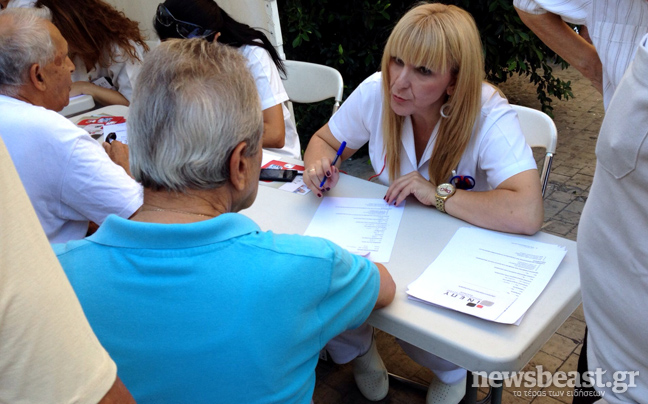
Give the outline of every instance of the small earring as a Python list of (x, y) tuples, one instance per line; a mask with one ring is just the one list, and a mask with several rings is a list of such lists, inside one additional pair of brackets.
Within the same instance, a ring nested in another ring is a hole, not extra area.
[(440, 114), (442, 118), (449, 118), (450, 115), (449, 114), (450, 105), (447, 101), (447, 103), (443, 104), (440, 109)]

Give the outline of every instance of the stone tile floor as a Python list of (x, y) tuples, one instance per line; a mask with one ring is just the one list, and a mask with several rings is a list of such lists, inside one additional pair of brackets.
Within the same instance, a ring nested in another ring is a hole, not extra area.
[[(578, 221), (592, 181), (595, 167), (595, 145), (604, 113), (601, 95), (574, 69), (561, 70), (556, 67), (556, 75), (571, 82), (574, 98), (567, 101), (555, 100), (553, 113), (558, 132), (558, 145), (545, 198), (545, 217), (543, 231), (570, 239), (576, 240)], [(533, 369), (539, 364), (548, 372), (560, 371), (569, 372), (576, 369), (585, 329), (584, 314), (581, 306), (564, 323), (528, 364), (526, 368)], [(353, 378), (351, 365), (340, 365), (320, 361), (317, 370), (317, 382), (313, 399), (316, 404), (341, 403), (369, 403), (356, 388)], [(389, 371), (427, 384), (433, 377), (432, 373), (409, 359), (389, 334), (378, 332), (377, 337), (378, 348)], [(552, 404), (571, 403), (571, 390), (550, 387), (543, 389), (525, 389), (505, 388), (503, 404)], [(514, 77), (500, 86), (512, 103), (539, 109), (534, 86), (524, 77)], [(399, 383), (391, 383), (389, 395), (380, 403), (409, 404), (425, 403), (425, 393)], [(344, 161), (343, 170), (352, 175), (367, 178), (373, 173), (367, 157)]]

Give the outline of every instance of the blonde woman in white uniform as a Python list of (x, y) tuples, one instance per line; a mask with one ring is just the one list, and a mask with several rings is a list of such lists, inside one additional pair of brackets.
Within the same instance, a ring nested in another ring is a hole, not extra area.
[[(456, 7), (437, 4), (425, 4), (410, 10), (395, 27), (385, 47), (381, 71), (369, 77), (355, 90), (329, 122), (314, 135), (305, 152), (305, 182), (318, 198), (337, 184), (340, 170), (330, 164), (342, 142), (348, 142), (342, 158), (348, 158), (365, 143), (369, 144), (370, 159), (379, 181), (389, 186), (384, 199), (391, 204), (399, 204), (410, 195), (422, 203), (478, 226), (512, 233), (533, 234), (539, 230), (543, 219), (543, 207), (538, 172), (530, 149), (524, 140), (516, 113), (494, 87), (485, 83), (481, 44), (474, 20), (467, 12)], [(326, 347), (335, 362), (344, 363), (354, 359), (354, 375), (361, 392), (370, 400), (381, 400), (388, 392), (387, 374), (372, 339), (372, 328), (366, 325), (343, 334)], [(458, 403), (465, 393), (466, 370), (408, 344), (401, 343), (406, 352), (418, 362), (432, 370), (437, 376), (428, 389), (427, 403)], [(435, 229), (421, 229), (432, 234)]]

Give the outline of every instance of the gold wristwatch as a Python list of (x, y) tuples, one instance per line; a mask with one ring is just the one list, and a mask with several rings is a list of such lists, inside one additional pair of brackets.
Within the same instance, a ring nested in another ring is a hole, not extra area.
[(446, 213), (445, 204), (446, 200), (455, 194), (456, 190), (455, 186), (449, 183), (444, 183), (437, 186), (436, 191), (436, 208), (441, 212)]

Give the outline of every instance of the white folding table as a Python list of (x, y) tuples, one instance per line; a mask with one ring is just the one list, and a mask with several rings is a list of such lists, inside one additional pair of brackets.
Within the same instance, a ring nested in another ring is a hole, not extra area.
[(74, 97), (70, 98), (69, 104), (65, 107), (58, 113), (66, 117), (70, 117), (93, 109), (95, 105), (93, 97), (89, 95), (81, 95)]
[[(520, 371), (580, 304), (580, 283), (575, 242), (541, 232), (528, 238), (538, 241), (566, 246), (567, 254), (546, 288), (527, 312), (519, 326), (495, 323), (457, 312), (407, 299), (407, 285), (416, 279), (439, 254), (460, 227), (472, 225), (422, 204), (410, 197), (407, 201), (390, 260), (386, 265), (397, 285), (396, 296), (392, 304), (385, 308), (373, 312), (368, 321), (372, 325), (392, 335), (474, 372)], [(251, 207), (241, 212), (255, 221), (262, 229), (282, 233), (303, 234), (321, 201), (312, 192), (306, 195), (294, 194), (277, 189), (278, 183), (260, 186), (256, 200)], [(387, 187), (343, 174), (337, 186), (324, 195), (342, 197), (383, 198)], [(493, 403), (501, 399), (501, 389), (494, 389)], [(471, 400), (476, 400), (476, 389), (466, 396)]]

